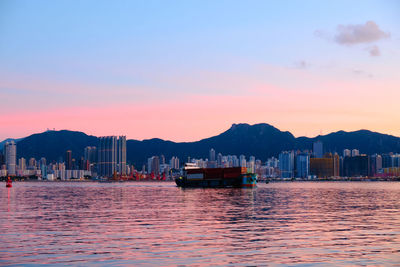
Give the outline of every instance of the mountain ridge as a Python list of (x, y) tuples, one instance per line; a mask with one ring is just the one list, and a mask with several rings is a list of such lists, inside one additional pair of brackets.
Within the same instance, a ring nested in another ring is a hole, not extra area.
[[(127, 140), (127, 161), (137, 166), (145, 164), (148, 157), (163, 154), (167, 160), (173, 156), (177, 156), (184, 161), (189, 157), (202, 158), (208, 158), (209, 149), (214, 148), (217, 153), (236, 155), (254, 156), (263, 161), (272, 156), (277, 156), (283, 150), (311, 150), (313, 142), (317, 140), (323, 141), (325, 152), (337, 152), (341, 154), (344, 148), (351, 149), (355, 148), (366, 154), (394, 152), (400, 152), (400, 138), (395, 136), (371, 131), (364, 129), (348, 132), (342, 130), (314, 137), (296, 137), (288, 131), (282, 131), (269, 124), (261, 123), (252, 125), (245, 123), (233, 124), (230, 128), (218, 135), (191, 142), (175, 142), (158, 138), (146, 139), (141, 141), (133, 139)], [(72, 150), (73, 158), (79, 158), (83, 155), (83, 151), (86, 146), (97, 146), (98, 137), (90, 135), (77, 131), (59, 130), (33, 134), (17, 141), (17, 156), (28, 159), (32, 157), (38, 158), (45, 157), (49, 161), (57, 161), (65, 157), (65, 150)]]

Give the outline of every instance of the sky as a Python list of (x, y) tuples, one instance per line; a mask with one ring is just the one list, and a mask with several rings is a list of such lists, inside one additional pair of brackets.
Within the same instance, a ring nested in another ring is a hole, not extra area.
[(340, 130), (350, 131), (364, 129), (400, 136), (400, 1), (245, 1), (224, 0), (158, 1), (90, 1), (41, 1), (0, 0), (0, 139), (23, 137), (50, 129), (65, 129), (81, 131), (95, 136), (124, 135), (131, 139), (159, 138), (176, 141), (194, 141), (213, 136), (225, 131), (234, 123), (267, 123), (298, 136), (314, 136)]

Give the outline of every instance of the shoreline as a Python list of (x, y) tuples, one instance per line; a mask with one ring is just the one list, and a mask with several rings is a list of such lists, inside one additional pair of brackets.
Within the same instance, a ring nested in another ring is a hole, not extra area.
[[(270, 180), (266, 179), (258, 180), (257, 184), (274, 183), (280, 183), (303, 182), (400, 182), (400, 177), (394, 177), (392, 178), (352, 178), (332, 179), (328, 178), (314, 179), (272, 179)], [(88, 179), (82, 180), (78, 179), (68, 180), (47, 180), (25, 179), (17, 179), (12, 182), (24, 182), (47, 183), (124, 183), (128, 182), (137, 183), (143, 183), (147, 182), (152, 183), (162, 183), (175, 182), (175, 180), (92, 180)]]

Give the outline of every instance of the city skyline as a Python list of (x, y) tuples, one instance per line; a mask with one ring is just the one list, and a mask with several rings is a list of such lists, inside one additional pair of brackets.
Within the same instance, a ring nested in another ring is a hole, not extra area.
[(176, 141), (193, 141), (212, 136), (238, 122), (255, 123), (268, 122), (283, 130), (289, 130), (296, 136), (311, 136), (341, 130), (350, 131), (364, 129), (400, 136), (400, 118), (397, 114), (400, 79), (397, 74), (400, 63), (400, 37), (398, 15), (399, 5), (397, 1), (360, 1), (327, 3), (316, 1), (267, 2), (255, 1), (250, 4), (237, 1), (190, 1), (121, 2), (86, 1), (82, 3), (70, 1), (4, 1), (0, 4), (2, 15), (0, 53), (0, 96), (3, 100), (0, 109), (0, 124), (5, 125), (0, 132), (0, 139), (23, 137), (47, 128), (80, 130), (99, 137), (123, 133), (130, 139), (159, 138)]
[(8, 175), (33, 179), (56, 180), (114, 178), (141, 180), (142, 179), (161, 180), (172, 179), (173, 175), (177, 175), (186, 164), (190, 164), (191, 168), (234, 168), (239, 167), (262, 178), (287, 179), (305, 179), (310, 180), (321, 179), (336, 179), (350, 177), (358, 178), (363, 177), (368, 179), (370, 177), (386, 179), (386, 178), (398, 176), (400, 172), (400, 153), (363, 154), (357, 149), (343, 149), (342, 154), (332, 153), (323, 148), (323, 143), (318, 140), (313, 143), (313, 149), (281, 151), (277, 157), (273, 156), (263, 161), (251, 155), (248, 160), (244, 154), (237, 155), (233, 154), (224, 155), (218, 152), (217, 159), (215, 149), (211, 148), (206, 159), (188, 157), (181, 165), (178, 157), (172, 156), (168, 163), (164, 154), (154, 155), (147, 159), (147, 167), (144, 163), (141, 170), (133, 165), (126, 161), (126, 138), (122, 136), (109, 136), (100, 138), (97, 146), (88, 146), (84, 148), (84, 156), (79, 160), (72, 158), (72, 151), (67, 149), (64, 159), (60, 158), (56, 161), (48, 162), (45, 156), (37, 160), (33, 157), (29, 158), (28, 165), (26, 158), (20, 157), (17, 162), (16, 144), (12, 141), (6, 143), (4, 154), (0, 154), (0, 176), (4, 177)]

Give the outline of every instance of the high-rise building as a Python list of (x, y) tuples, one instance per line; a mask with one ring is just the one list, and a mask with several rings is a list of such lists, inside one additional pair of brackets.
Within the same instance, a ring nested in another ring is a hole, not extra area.
[(117, 136), (106, 136), (99, 138), (98, 155), (98, 168), (99, 176), (106, 177), (111, 177), (115, 174), (126, 175), (126, 136), (119, 136), (117, 139)]
[(31, 170), (35, 170), (37, 167), (37, 163), (35, 158), (30, 158), (28, 164), (28, 168)]
[(360, 150), (354, 149), (351, 151), (352, 157), (359, 156), (359, 151)]
[(99, 176), (104, 177), (112, 177), (115, 173), (116, 175), (116, 165), (117, 165), (116, 161), (117, 157), (116, 153), (117, 149), (117, 137), (115, 136), (107, 136), (103, 137), (99, 137), (98, 153), (98, 172)]
[(382, 168), (389, 168), (393, 167), (392, 164), (392, 154), (383, 154), (382, 157)]
[(370, 165), (369, 158), (367, 155), (361, 155), (357, 156), (344, 158), (344, 176), (348, 177), (369, 176)]
[(400, 154), (395, 154), (393, 155), (392, 156), (392, 167), (397, 168), (399, 168), (400, 166)]
[(284, 178), (293, 178), (294, 176), (294, 152), (292, 151), (284, 151), (279, 154), (279, 168), (281, 172), (281, 177)]
[(333, 175), (336, 177), (339, 177), (340, 175), (340, 157), (336, 152), (333, 156), (333, 161), (334, 167), (333, 165), (334, 171)]
[(117, 140), (117, 169), (118, 173), (122, 175), (126, 175), (126, 136), (119, 136)]
[(223, 157), (221, 153), (218, 153), (217, 158), (217, 167), (224, 167), (222, 166), (223, 164)]
[(310, 157), (308, 153), (301, 153), (297, 155), (296, 162), (297, 177), (302, 178), (307, 178), (309, 175), (309, 173)]
[(179, 169), (179, 159), (180, 158), (176, 157), (173, 156), (170, 161), (170, 169)]
[(148, 173), (153, 173), (154, 175), (158, 175), (160, 172), (160, 164), (159, 157), (157, 156), (153, 156), (150, 158), (148, 158)]
[(216, 153), (214, 149), (212, 147), (209, 152), (209, 161), (210, 161), (214, 162), (216, 159)]
[(344, 149), (343, 152), (343, 157), (350, 157), (351, 155), (351, 151), (348, 149)]
[(247, 166), (246, 161), (246, 157), (244, 155), (240, 155), (239, 157), (239, 161), (240, 167), (245, 167)]
[(375, 176), (382, 168), (382, 158), (379, 154), (375, 154), (370, 157), (370, 170), (369, 172), (371, 176)]
[(331, 157), (326, 157), (322, 158), (311, 158), (310, 161), (310, 174), (315, 175), (319, 178), (326, 178), (334, 176), (334, 159)]
[(322, 158), (323, 156), (323, 143), (321, 141), (317, 141), (313, 143), (313, 154), (315, 158)]
[(47, 179), (48, 169), (47, 170), (47, 165), (41, 165), (40, 167), (42, 179)]
[(14, 141), (9, 141), (11, 142), (6, 142), (4, 146), (5, 156), (5, 160), (7, 171), (9, 175), (16, 175), (16, 145)]
[(85, 147), (84, 152), (84, 159), (89, 161), (91, 163), (95, 163), (97, 162), (97, 158), (98, 154), (97, 151), (97, 147), (93, 146), (87, 146), (89, 147)]
[(23, 157), (19, 159), (18, 162), (18, 169), (21, 170), (26, 170), (26, 162), (25, 157), (24, 159)]
[(71, 150), (67, 150), (66, 153), (65, 160), (66, 166), (66, 170), (72, 170), (72, 152)]
[(236, 155), (233, 155), (232, 158), (232, 166), (235, 167), (239, 167), (240, 165), (239, 159), (238, 159)]

